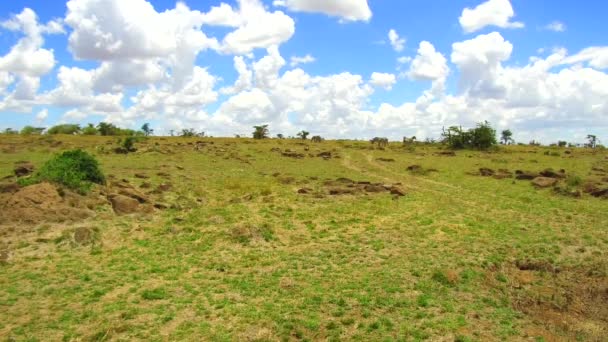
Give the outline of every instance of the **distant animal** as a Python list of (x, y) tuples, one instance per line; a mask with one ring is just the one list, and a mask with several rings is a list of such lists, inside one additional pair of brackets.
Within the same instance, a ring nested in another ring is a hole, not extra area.
[(323, 138), (320, 136), (313, 136), (311, 139), (312, 142), (316, 142), (318, 143), (323, 141)]
[(403, 139), (403, 145), (411, 144), (416, 142), (417, 139), (416, 136), (412, 136), (411, 138), (408, 138), (404, 136)]
[(388, 138), (382, 137), (374, 137), (374, 138), (370, 140), (371, 144), (377, 144), (378, 147), (384, 147), (388, 145)]

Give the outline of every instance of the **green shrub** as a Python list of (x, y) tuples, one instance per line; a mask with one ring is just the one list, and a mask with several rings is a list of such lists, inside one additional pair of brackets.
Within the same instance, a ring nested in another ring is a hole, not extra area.
[(31, 177), (22, 180), (22, 185), (27, 185), (47, 181), (63, 185), (82, 194), (87, 193), (90, 189), (93, 183), (100, 184), (105, 184), (105, 178), (99, 167), (97, 160), (92, 156), (86, 152), (81, 150), (71, 150), (55, 156), (50, 160), (46, 162), (38, 172)]

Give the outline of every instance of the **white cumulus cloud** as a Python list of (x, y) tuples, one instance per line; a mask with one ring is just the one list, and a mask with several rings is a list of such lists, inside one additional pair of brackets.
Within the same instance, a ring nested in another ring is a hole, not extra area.
[(521, 22), (512, 22), (510, 19), (516, 15), (511, 4), (510, 0), (488, 0), (473, 8), (465, 8), (460, 16), (459, 21), (462, 28), (466, 33), (471, 33), (479, 30), (487, 26), (496, 26), (502, 28), (523, 28), (525, 25)]
[(398, 34), (394, 29), (390, 29), (388, 33), (389, 42), (395, 51), (399, 52), (403, 51), (406, 42), (404, 38), (400, 38)]
[(373, 72), (371, 76), (370, 82), (373, 86), (380, 87), (381, 87), (387, 90), (391, 90), (393, 85), (396, 83), (396, 77), (394, 74), (388, 73), (383, 73)]
[(368, 21), (372, 18), (372, 13), (368, 5), (367, 0), (276, 0), (272, 3), (276, 6), (280, 6), (287, 7), (290, 11), (303, 12), (322, 13), (331, 16), (335, 16), (348, 21)]

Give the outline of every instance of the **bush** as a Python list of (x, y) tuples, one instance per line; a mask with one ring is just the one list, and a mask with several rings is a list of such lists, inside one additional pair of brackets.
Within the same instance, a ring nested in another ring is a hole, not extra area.
[(75, 124), (60, 124), (62, 125), (57, 125), (52, 127), (48, 129), (47, 134), (66, 134), (71, 135), (79, 133), (81, 131), (81, 127), (79, 125)]
[(453, 126), (450, 127), (442, 133), (443, 143), (447, 144), (450, 148), (455, 149), (473, 148), (476, 149), (485, 150), (497, 145), (496, 132), (486, 120), (485, 122), (477, 124), (477, 128), (469, 129), (468, 131), (464, 131), (461, 127)]
[(81, 150), (71, 150), (55, 156), (44, 164), (42, 168), (33, 176), (22, 181), (22, 185), (27, 185), (47, 181), (63, 185), (82, 194), (89, 192), (93, 183), (100, 184), (105, 184), (105, 178), (99, 167), (97, 160), (92, 156), (86, 152)]

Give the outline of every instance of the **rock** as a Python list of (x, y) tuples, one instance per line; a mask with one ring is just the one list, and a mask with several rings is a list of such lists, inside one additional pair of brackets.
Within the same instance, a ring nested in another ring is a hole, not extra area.
[(406, 192), (398, 187), (394, 186), (392, 188), (391, 186), (390, 192), (393, 196), (394, 195), (401, 197), (406, 196)]
[(170, 174), (165, 172), (159, 172), (158, 171), (157, 176), (165, 178), (169, 178), (170, 176)]
[(496, 172), (492, 169), (488, 168), (480, 168), (479, 171), (480, 175), (483, 176), (493, 176), (495, 173)]
[(143, 179), (147, 179), (150, 177), (145, 174), (141, 173), (137, 173), (133, 176), (135, 176), (135, 178)]
[(421, 171), (422, 169), (423, 168), (419, 165), (411, 165), (407, 167), (407, 170), (410, 171)]
[(335, 182), (345, 184), (354, 184), (355, 182), (351, 179), (343, 177), (342, 177), (335, 179)]
[(17, 183), (9, 183), (5, 184), (0, 184), (0, 193), (13, 193), (17, 192), (21, 188), (19, 184)]
[(316, 157), (320, 157), (327, 160), (327, 159), (331, 159), (332, 157), (332, 153), (328, 151), (324, 151), (326, 152), (322, 152), (316, 155), (318, 156)]
[(149, 182), (143, 182), (140, 186), (140, 188), (144, 189), (148, 189), (152, 187), (152, 184)]
[(558, 180), (554, 178), (544, 177), (537, 177), (532, 180), (532, 184), (537, 187), (541, 188), (545, 188), (553, 186), (557, 183)]
[(329, 190), (329, 194), (332, 195), (345, 195), (354, 194), (355, 192), (355, 190), (351, 188), (333, 188)]
[(17, 177), (21, 177), (29, 175), (34, 171), (35, 167), (34, 165), (28, 162), (21, 162), (16, 165), (14, 169), (14, 173)]
[(395, 162), (395, 159), (389, 158), (381, 158), (383, 157), (375, 159), (378, 161), (387, 162)]
[(558, 179), (564, 178), (566, 177), (565, 172), (565, 170), (560, 170), (560, 172), (559, 173), (554, 171), (551, 169), (545, 169), (544, 171), (540, 172), (540, 175), (544, 177), (553, 178), (560, 178)]
[(313, 190), (309, 188), (302, 188), (297, 191), (300, 194), (309, 194), (313, 192)]
[(517, 170), (515, 172), (516, 176), (516, 179), (521, 180), (532, 180), (540, 175), (537, 174), (532, 172)]
[(139, 209), (139, 205), (140, 205), (139, 201), (133, 198), (124, 195), (118, 194), (114, 194), (109, 199), (116, 214), (120, 215), (127, 214), (136, 213)]
[(384, 186), (375, 184), (364, 185), (364, 191), (371, 193), (377, 193), (386, 191), (386, 189)]
[(443, 152), (438, 152), (437, 155), (446, 156), (456, 156), (456, 153), (453, 151), (441, 151)]
[(144, 203), (148, 202), (148, 198), (145, 195), (138, 191), (132, 188), (123, 188), (118, 191), (118, 192), (121, 196), (122, 195), (135, 199), (140, 203)]

